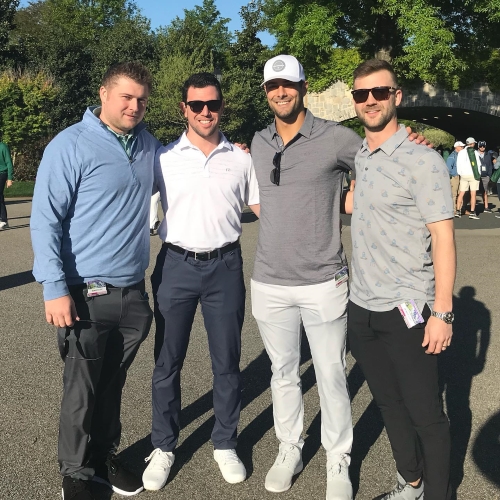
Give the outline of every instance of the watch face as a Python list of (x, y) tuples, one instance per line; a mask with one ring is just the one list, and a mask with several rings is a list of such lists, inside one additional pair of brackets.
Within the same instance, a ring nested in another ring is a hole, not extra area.
[(443, 318), (444, 320), (447, 324), (451, 324), (453, 322), (454, 318), (454, 314), (451, 312), (447, 312), (449, 313), (445, 313)]

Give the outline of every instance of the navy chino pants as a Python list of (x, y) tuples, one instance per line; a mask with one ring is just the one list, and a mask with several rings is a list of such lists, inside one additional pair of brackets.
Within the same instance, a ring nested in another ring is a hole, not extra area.
[(212, 434), (212, 441), (215, 449), (232, 449), (236, 447), (237, 429), (241, 405), (241, 378), (239, 365), (241, 350), (241, 333), (245, 309), (245, 288), (243, 276), (241, 251), (239, 247), (211, 260), (201, 261), (187, 255), (177, 253), (163, 245), (157, 259), (156, 266), (151, 279), (155, 301), (155, 318), (157, 327), (155, 353), (156, 363), (153, 375), (152, 388), (153, 410), (152, 441), (153, 446), (167, 452), (174, 450), (178, 440), (180, 428), (181, 398), (180, 376), (189, 343), (190, 334), (197, 306), (200, 301), (207, 334), (212, 365), (213, 383), (213, 400), (215, 423)]

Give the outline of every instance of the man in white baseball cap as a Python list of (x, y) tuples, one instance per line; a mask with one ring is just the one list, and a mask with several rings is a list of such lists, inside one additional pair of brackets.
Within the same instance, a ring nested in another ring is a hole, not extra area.
[(454, 144), (454, 151), (447, 157), (446, 162), (450, 176), (450, 182), (452, 190), (452, 195), (455, 213), (455, 217), (460, 217), (461, 213), (457, 209), (456, 203), (459, 189), (459, 182), (460, 178), (457, 171), (457, 157), (459, 152), (465, 148), (465, 144), (461, 141), (456, 141)]
[(354, 169), (354, 158), (363, 141), (355, 132), (335, 122), (316, 117), (305, 107), (304, 100), (308, 88), (302, 65), (291, 55), (279, 55), (265, 63), (263, 88), (275, 119), (267, 128), (255, 134), (251, 149), (263, 209), (260, 221), (258, 245), (251, 284), (252, 310), (272, 365), (271, 385), (275, 431), (280, 444), (277, 459), (266, 476), (265, 489), (271, 492), (284, 492), (292, 486), (292, 477), (302, 471), (303, 425), (304, 413), (300, 374), (300, 359), (302, 327), (307, 335), (314, 365), (321, 407), (321, 441), (327, 456), (327, 500), (353, 500), (353, 491), (348, 472), (353, 435), (350, 401), (346, 381), (346, 334), (348, 287), (348, 271), (339, 228), (343, 180), (345, 173)]
[(473, 149), (476, 142), (473, 137), (466, 138), (466, 147), (457, 154), (457, 171), (460, 176), (459, 188), (459, 192), (457, 200), (457, 207), (456, 216), (460, 218), (464, 195), (470, 188), (470, 204), (471, 208), (469, 216), (469, 219), (478, 220), (479, 218), (475, 212), (476, 202), (476, 193), (479, 188), (480, 175), (477, 166), (481, 164), (479, 153)]
[(276, 79), (281, 79), (296, 83), (301, 81), (305, 82), (306, 80), (304, 70), (301, 64), (295, 57), (288, 55), (279, 55), (267, 61), (264, 68), (264, 80), (261, 86), (263, 86), (269, 81)]

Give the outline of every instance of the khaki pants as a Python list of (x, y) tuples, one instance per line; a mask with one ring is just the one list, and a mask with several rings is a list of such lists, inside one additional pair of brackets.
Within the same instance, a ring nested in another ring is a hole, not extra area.
[(460, 177), (457, 175), (450, 178), (450, 182), (451, 186), (453, 203), (454, 208), (455, 212), (457, 209), (457, 205), (456, 205), (459, 188), (459, 185)]

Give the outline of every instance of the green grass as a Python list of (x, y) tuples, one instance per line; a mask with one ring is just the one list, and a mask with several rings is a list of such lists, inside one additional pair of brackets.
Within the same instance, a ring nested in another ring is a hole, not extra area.
[(34, 181), (14, 181), (10, 188), (5, 187), (4, 192), (4, 198), (21, 197), (29, 197), (33, 196), (34, 185)]

